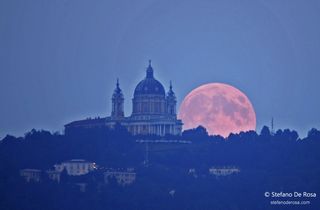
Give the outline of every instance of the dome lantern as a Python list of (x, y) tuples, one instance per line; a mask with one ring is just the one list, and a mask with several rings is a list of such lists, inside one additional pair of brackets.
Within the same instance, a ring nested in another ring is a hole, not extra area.
[(149, 65), (146, 71), (146, 78), (153, 78), (153, 69), (151, 65), (151, 60), (149, 60)]

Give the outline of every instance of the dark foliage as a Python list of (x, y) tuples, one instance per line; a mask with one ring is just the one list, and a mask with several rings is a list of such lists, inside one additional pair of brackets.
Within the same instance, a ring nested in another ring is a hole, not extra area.
[[(319, 206), (320, 186), (320, 169), (319, 165), (320, 155), (320, 131), (314, 128), (310, 130), (306, 138), (300, 139), (297, 132), (288, 129), (275, 131), (274, 135), (265, 125), (259, 135), (253, 131), (230, 134), (226, 140), (220, 136), (209, 136), (205, 128), (200, 126), (194, 129), (185, 131), (181, 137), (167, 136), (163, 139), (175, 139), (192, 141), (192, 144), (161, 143), (148, 145), (149, 155), (149, 168), (143, 165), (146, 153), (146, 145), (134, 142), (138, 139), (160, 139), (156, 136), (131, 136), (120, 124), (113, 130), (102, 128), (80, 129), (74, 131), (67, 136), (42, 130), (32, 130), (23, 137), (6, 136), (0, 143), (0, 209), (30, 209), (34, 210), (41, 209), (55, 210), (66, 209), (176, 209), (273, 209), (269, 202), (264, 196), (264, 191), (287, 192), (316, 192), (318, 197), (314, 199), (307, 199), (313, 202), (307, 209), (315, 209)], [(103, 184), (103, 178), (98, 171), (79, 177), (71, 177), (62, 171), (60, 184), (45, 179), (40, 183), (26, 183), (19, 175), (19, 170), (25, 168), (35, 168), (43, 170), (47, 170), (57, 163), (73, 158), (80, 158), (94, 161), (101, 167), (125, 168), (130, 167), (136, 168), (137, 178), (135, 183), (127, 187), (122, 187), (116, 184), (115, 180), (110, 180), (108, 185)], [(208, 169), (213, 166), (219, 167), (226, 166), (236, 166), (242, 171), (238, 174), (218, 178), (209, 175)], [(73, 183), (84, 182), (89, 184), (85, 192), (81, 192)], [(188, 173), (189, 168), (195, 168), (197, 174), (196, 178)]]

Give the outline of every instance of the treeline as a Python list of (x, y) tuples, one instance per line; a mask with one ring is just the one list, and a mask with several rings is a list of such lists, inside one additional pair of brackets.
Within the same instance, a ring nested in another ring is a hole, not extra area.
[(314, 128), (309, 131), (307, 137), (301, 139), (296, 131), (287, 129), (279, 130), (274, 133), (271, 132), (268, 127), (264, 126), (259, 134), (254, 131), (242, 132), (238, 134), (230, 134), (226, 139), (220, 136), (209, 135), (204, 127), (200, 126), (194, 129), (187, 130), (180, 136), (167, 136), (163, 137), (155, 136), (132, 136), (122, 125), (117, 125), (115, 129), (101, 128), (79, 129), (73, 132), (69, 135), (65, 135), (42, 130), (32, 130), (26, 133), (24, 137), (16, 137), (8, 135), (0, 141), (0, 176), (7, 171), (12, 172), (22, 168), (32, 168), (47, 169), (55, 164), (65, 160), (79, 158), (94, 161), (98, 164), (113, 167), (136, 167), (145, 160), (146, 145), (134, 142), (138, 139), (153, 139), (184, 140), (191, 141), (193, 144), (149, 144), (150, 154), (151, 161), (155, 160), (169, 165), (174, 163), (186, 167), (196, 165), (200, 160), (203, 165), (209, 165), (213, 163), (220, 164), (239, 164), (244, 166), (252, 163), (248, 158), (256, 159), (261, 156), (267, 156), (278, 155), (286, 157), (291, 152), (290, 157), (293, 158), (301, 152), (312, 151), (319, 148), (320, 140), (320, 131)]
[[(200, 126), (183, 132), (182, 136), (167, 136), (162, 138), (171, 140), (176, 139), (192, 141), (191, 145), (174, 143), (160, 144), (154, 143), (144, 144), (134, 142), (138, 139), (158, 139), (162, 137), (155, 136), (132, 136), (122, 126), (118, 125), (112, 130), (105, 128), (79, 129), (69, 135), (65, 135), (41, 130), (32, 130), (23, 137), (6, 136), (0, 143), (0, 205), (6, 209), (79, 209), (174, 209), (274, 209), (264, 195), (265, 191), (316, 192), (320, 197), (320, 169), (319, 165), (320, 155), (320, 131), (316, 129), (311, 129), (306, 137), (302, 139), (298, 136), (297, 132), (289, 129), (279, 130), (273, 133), (265, 125), (259, 133), (252, 131), (229, 135), (227, 139), (217, 136), (208, 135), (206, 129)], [(25, 183), (19, 175), (19, 170), (25, 168), (32, 168), (47, 170), (55, 164), (67, 160), (77, 158), (85, 159), (96, 162), (100, 167), (109, 167), (118, 168), (134, 167), (137, 174), (137, 180), (132, 186), (122, 187), (114, 184), (104, 185), (100, 183), (103, 178), (96, 178), (88, 187), (86, 192), (80, 192), (76, 187), (65, 182), (58, 184), (50, 182), (42, 183)], [(215, 177), (209, 174), (209, 167), (232, 167), (240, 168), (240, 173), (225, 177)], [(319, 199), (311, 201), (317, 205), (308, 206), (308, 210), (319, 205)], [(188, 173), (189, 169), (195, 169), (196, 177)], [(148, 168), (144, 163), (148, 157)]]

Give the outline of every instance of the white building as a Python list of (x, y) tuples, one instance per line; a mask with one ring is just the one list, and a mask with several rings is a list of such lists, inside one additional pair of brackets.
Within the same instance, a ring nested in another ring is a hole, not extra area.
[(61, 173), (60, 171), (52, 170), (47, 170), (48, 178), (53, 181), (55, 181), (59, 183), (60, 181), (60, 177)]
[(209, 169), (209, 174), (217, 176), (226, 176), (228, 175), (240, 173), (240, 169), (235, 167), (223, 167), (221, 168), (217, 167), (213, 167)]
[(33, 181), (34, 182), (40, 182), (41, 178), (41, 170), (37, 169), (23, 169), (21, 170), (20, 171), (20, 176), (24, 177), (27, 182)]
[[(78, 176), (87, 174), (97, 168), (96, 164), (93, 162), (88, 161), (81, 159), (72, 159), (72, 160), (61, 162), (63, 163), (54, 165), (55, 169), (56, 172), (60, 172), (61, 173), (64, 169), (66, 170), (68, 175), (73, 176)], [(51, 173), (52, 177), (53, 176), (55, 175)]]
[(123, 186), (132, 184), (135, 180), (136, 178), (136, 174), (132, 168), (127, 168), (129, 169), (109, 169), (104, 173), (104, 177), (105, 183), (109, 183), (110, 178), (114, 178), (116, 179), (118, 184)]

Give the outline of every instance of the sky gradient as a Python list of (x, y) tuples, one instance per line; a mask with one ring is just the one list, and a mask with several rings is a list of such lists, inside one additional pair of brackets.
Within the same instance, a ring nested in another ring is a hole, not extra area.
[(94, 1), (84, 0), (1, 0), (0, 8), (0, 139), (7, 134), (22, 135), (32, 128), (62, 131), (63, 125), (71, 121), (88, 117), (107, 116), (111, 111), (111, 97), (118, 76), (125, 99), (125, 116), (131, 115), (131, 101), (135, 86), (145, 75), (148, 59), (152, 60), (156, 78), (161, 81), (167, 90), (171, 79), (178, 101), (178, 107), (185, 96), (193, 89), (205, 83), (214, 82), (226, 83), (236, 87), (246, 94), (254, 106), (257, 118), (257, 132), (264, 125), (269, 125), (273, 116), (275, 128), (288, 128), (297, 130), (301, 136), (305, 136), (307, 131), (313, 127), (320, 128), (320, 99), (319, 95), (320, 61), (320, 2), (313, 0), (243, 0), (199, 0), (98, 0)]

